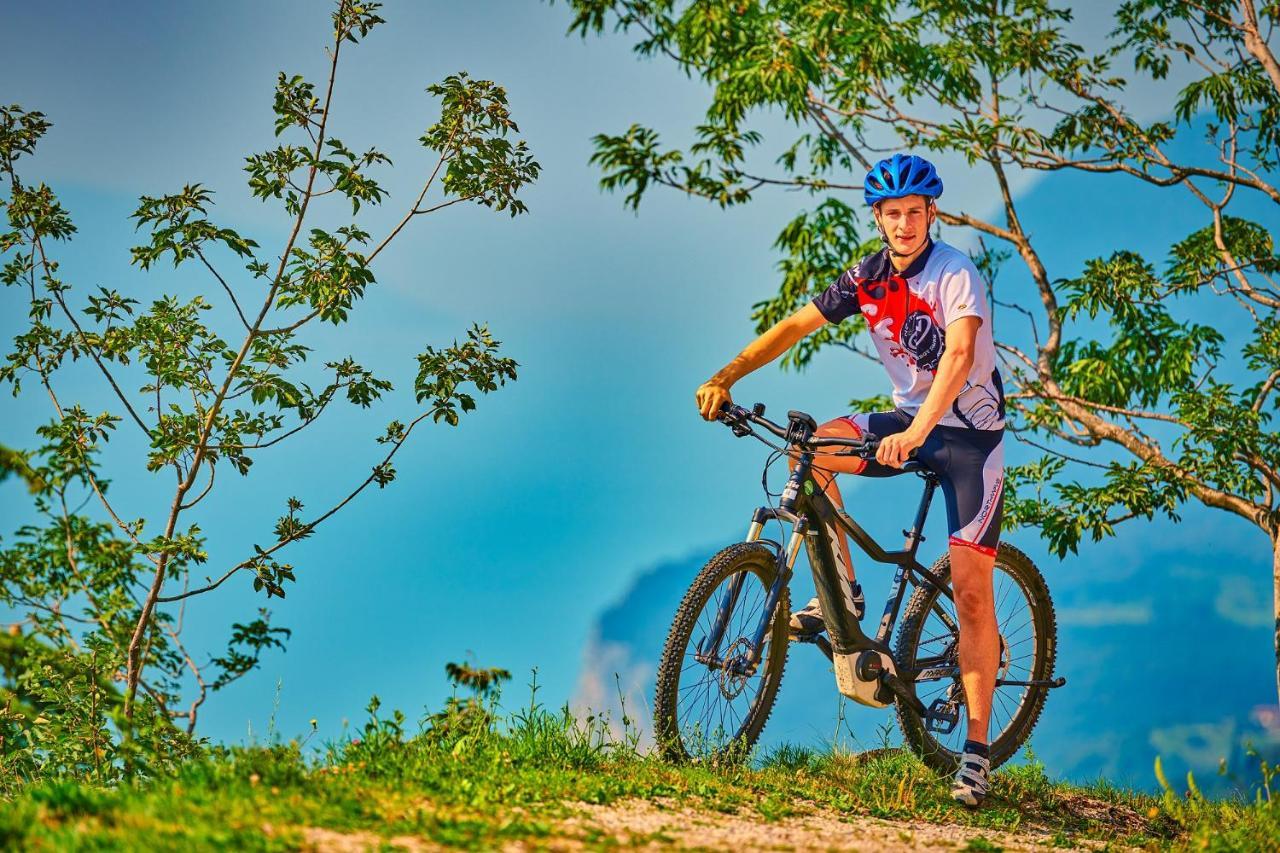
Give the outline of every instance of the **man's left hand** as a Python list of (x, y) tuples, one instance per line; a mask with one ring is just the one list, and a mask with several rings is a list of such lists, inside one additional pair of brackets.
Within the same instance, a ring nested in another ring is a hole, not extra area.
[(909, 458), (909, 454), (923, 443), (925, 437), (909, 429), (901, 433), (890, 435), (882, 439), (877, 451), (876, 458), (879, 463), (894, 468), (901, 468), (904, 462)]

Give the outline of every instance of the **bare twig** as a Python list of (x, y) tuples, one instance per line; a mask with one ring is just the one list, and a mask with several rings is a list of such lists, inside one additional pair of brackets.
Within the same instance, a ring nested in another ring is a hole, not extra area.
[(193, 248), (197, 256), (201, 261), (217, 280), (229, 297), (242, 324), (247, 331), (251, 328), (230, 286), (206, 258), (198, 246)]

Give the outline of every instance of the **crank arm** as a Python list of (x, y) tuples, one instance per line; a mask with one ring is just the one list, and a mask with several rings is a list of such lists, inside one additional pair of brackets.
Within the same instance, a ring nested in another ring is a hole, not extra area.
[(903, 702), (915, 713), (922, 718), (927, 717), (928, 711), (923, 704), (905, 682), (895, 675), (886, 670), (881, 676), (880, 682), (890, 690), (899, 700)]
[(827, 637), (821, 634), (816, 635), (798, 636), (794, 636), (789, 639), (792, 642), (804, 643), (816, 645), (819, 649), (829, 660), (833, 660), (833, 652), (832, 647)]

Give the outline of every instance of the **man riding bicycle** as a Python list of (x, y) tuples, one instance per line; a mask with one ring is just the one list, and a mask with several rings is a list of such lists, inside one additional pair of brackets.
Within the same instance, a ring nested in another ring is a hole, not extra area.
[[(844, 473), (881, 477), (897, 474), (914, 449), (920, 462), (938, 474), (947, 510), (952, 583), (960, 626), (958, 655), (968, 712), (967, 737), (951, 793), (957, 802), (978, 806), (988, 792), (988, 724), (1000, 652), (992, 585), (1003, 503), (1003, 458), (1004, 398), (991, 329), (991, 314), (980, 274), (965, 253), (928, 235), (944, 185), (930, 162), (913, 155), (897, 154), (876, 164), (864, 178), (864, 195), (886, 246), (860, 261), (808, 304), (768, 329), (696, 391), (698, 407), (705, 420), (715, 419), (736, 381), (773, 360), (820, 327), (862, 313), (893, 386), (893, 411), (840, 416), (819, 426), (818, 437), (858, 438), (866, 432), (882, 438), (874, 461), (848, 456), (828, 456), (814, 467), (815, 478), (836, 507), (844, 506), (834, 475)], [(790, 618), (793, 635), (817, 634), (825, 629), (817, 597)], [(854, 590), (858, 618), (862, 617), (863, 599), (856, 581), (845, 533), (836, 535), (837, 550)]]

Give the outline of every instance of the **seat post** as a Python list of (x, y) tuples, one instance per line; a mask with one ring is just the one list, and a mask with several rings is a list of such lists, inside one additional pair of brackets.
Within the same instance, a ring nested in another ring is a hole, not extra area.
[(904, 547), (914, 558), (920, 544), (924, 539), (922, 532), (935, 491), (939, 484), (937, 475), (931, 471), (922, 471), (921, 476), (926, 483), (912, 528), (904, 532), (906, 539)]

